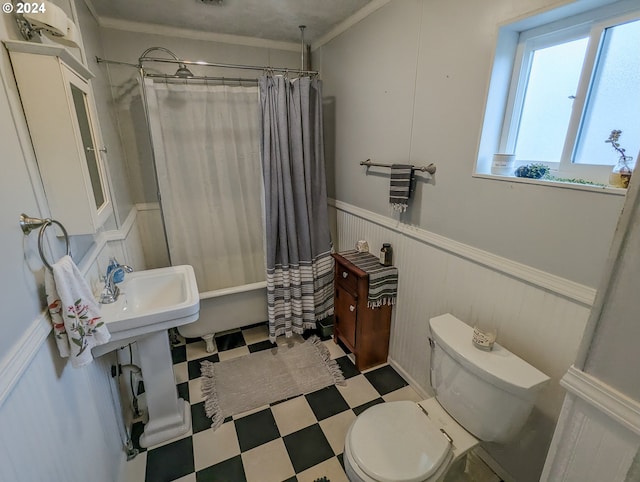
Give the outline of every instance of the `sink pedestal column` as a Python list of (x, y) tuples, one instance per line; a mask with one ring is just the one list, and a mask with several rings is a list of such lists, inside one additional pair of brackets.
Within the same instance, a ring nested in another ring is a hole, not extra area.
[(158, 444), (187, 433), (191, 428), (191, 414), (189, 404), (177, 396), (170, 346), (167, 332), (162, 330), (141, 337), (136, 340), (138, 347), (147, 400), (149, 420), (140, 439), (140, 446), (147, 447)]

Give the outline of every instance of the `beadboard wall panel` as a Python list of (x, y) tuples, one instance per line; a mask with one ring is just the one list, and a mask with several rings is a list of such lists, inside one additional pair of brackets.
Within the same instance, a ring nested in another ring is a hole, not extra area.
[(540, 480), (546, 482), (601, 481), (619, 482), (637, 480), (626, 478), (636, 455), (640, 449), (640, 437), (618, 423), (613, 423), (610, 417), (590, 403), (573, 394), (568, 394), (564, 403), (556, 432), (549, 451), (550, 455)]
[[(37, 481), (83, 482), (89, 480), (99, 482), (118, 481), (125, 459), (119, 425), (123, 423), (120, 408), (113, 403), (110, 374), (113, 354), (109, 354), (99, 358), (86, 367), (75, 369), (58, 355), (47, 316), (43, 314), (29, 324), (29, 328), (13, 349), (0, 360), (0, 481)], [(79, 264), (79, 268), (91, 286), (97, 290), (101, 288), (100, 275), (104, 273), (110, 256), (115, 256), (123, 262), (137, 265), (143, 262), (136, 220), (136, 212), (134, 208), (120, 229), (103, 233), (97, 236), (93, 245)]]
[(429, 379), (428, 319), (447, 312), (472, 325), (479, 320), (494, 320), (498, 328), (498, 342), (551, 377), (551, 382), (540, 394), (533, 414), (523, 431), (522, 439), (508, 446), (482, 445), (504, 473), (518, 475), (505, 480), (524, 480), (521, 474), (527, 474), (527, 481), (538, 480), (556, 420), (560, 412), (565, 392), (558, 382), (573, 362), (589, 315), (590, 305), (579, 300), (593, 299), (594, 293), (588, 288), (545, 273), (536, 273), (532, 283), (529, 268), (441, 238), (424, 231), (341, 202), (330, 202), (330, 213), (335, 222), (337, 233), (337, 251), (352, 249), (358, 239), (368, 240), (372, 253), (377, 254), (383, 242), (391, 242), (394, 252), (394, 264), (399, 268), (399, 291), (393, 314), (389, 356), (390, 363), (422, 394), (432, 395)]
[(140, 203), (136, 205), (138, 213), (137, 218), (137, 224), (142, 245), (145, 262), (148, 269), (170, 266), (164, 232), (162, 214), (158, 203)]
[(331, 207), (337, 223), (338, 250), (352, 249), (358, 239), (366, 239), (375, 255), (383, 242), (390, 242), (394, 250), (394, 263), (399, 269), (399, 292), (394, 314), (390, 347), (390, 358), (402, 368), (425, 392), (430, 393), (429, 380), (428, 318), (448, 312), (472, 325), (479, 320), (494, 320), (498, 328), (498, 341), (551, 377), (552, 382), (539, 400), (538, 408), (545, 414), (558, 418), (564, 393), (558, 382), (573, 362), (589, 312), (589, 306), (536, 286), (403, 234), (390, 221), (390, 227), (381, 225), (339, 208)]
[(109, 364), (106, 356), (83, 368), (74, 369), (59, 357), (53, 339), (50, 335), (44, 344), (40, 347), (28, 368), (6, 399), (0, 410), (0, 481), (57, 481), (72, 482), (97, 481), (112, 482), (118, 479), (120, 469), (124, 459), (109, 382)]

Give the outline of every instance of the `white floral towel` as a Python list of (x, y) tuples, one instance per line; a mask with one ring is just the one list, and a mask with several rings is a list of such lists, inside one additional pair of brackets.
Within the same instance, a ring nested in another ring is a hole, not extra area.
[(54, 330), (55, 339), (61, 356), (70, 358), (73, 367), (79, 367), (90, 363), (93, 359), (91, 352), (92, 347), (106, 343), (111, 338), (106, 326), (100, 316), (100, 307), (83, 277), (70, 256), (65, 256), (52, 266), (53, 272), (46, 270), (45, 277), (45, 288), (48, 306)]

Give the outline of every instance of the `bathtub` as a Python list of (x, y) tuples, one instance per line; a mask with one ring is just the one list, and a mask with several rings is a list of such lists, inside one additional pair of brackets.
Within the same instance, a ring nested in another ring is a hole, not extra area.
[(177, 327), (179, 333), (184, 337), (193, 338), (201, 337), (206, 343), (206, 352), (214, 352), (213, 338), (216, 333), (241, 327), (256, 323), (264, 322), (268, 320), (267, 305), (267, 296), (266, 281), (200, 293), (200, 315), (198, 321)]

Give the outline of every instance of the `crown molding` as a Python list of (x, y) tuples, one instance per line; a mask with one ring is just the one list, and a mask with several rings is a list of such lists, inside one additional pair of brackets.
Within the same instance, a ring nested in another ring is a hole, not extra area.
[(316, 41), (311, 44), (311, 50), (314, 51), (326, 44), (339, 35), (379, 9), (390, 3), (391, 0), (373, 0), (364, 7), (353, 14), (335, 27), (329, 32)]
[(99, 22), (99, 16), (96, 9), (91, 0), (83, 0), (84, 3), (88, 9), (92, 16), (96, 22)]

